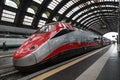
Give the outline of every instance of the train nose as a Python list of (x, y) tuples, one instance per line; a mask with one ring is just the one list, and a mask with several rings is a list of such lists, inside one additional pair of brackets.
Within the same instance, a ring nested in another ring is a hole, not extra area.
[(18, 59), (26, 56), (30, 54), (38, 48), (38, 45), (29, 45), (31, 46), (23, 47), (20, 48), (16, 51), (15, 52), (13, 56), (15, 59)]
[(36, 50), (38, 47), (38, 45), (34, 45), (29, 48), (27, 49), (32, 50)]
[(30, 54), (26, 56), (18, 59), (13, 58), (14, 67), (15, 66), (24, 67), (25, 66), (29, 66), (33, 65), (37, 63), (36, 58), (34, 55), (35, 54)]
[(22, 49), (18, 49), (17, 52), (16, 50), (13, 56), (14, 59), (18, 59), (23, 57), (27, 55), (27, 54), (31, 54), (29, 53), (31, 52), (25, 49), (21, 48)]

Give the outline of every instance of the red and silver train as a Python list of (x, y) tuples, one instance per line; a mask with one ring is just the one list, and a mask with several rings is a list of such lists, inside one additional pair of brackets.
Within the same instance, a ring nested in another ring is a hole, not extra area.
[(44, 66), (45, 68), (47, 62), (53, 63), (57, 61), (57, 60), (59, 61), (63, 59), (69, 59), (69, 58), (77, 56), (83, 53), (84, 52), (92, 50), (96, 48), (98, 48), (109, 44), (110, 42), (111, 41), (107, 39), (100, 36), (89, 31), (83, 31), (72, 26), (66, 23), (60, 22), (56, 22), (54, 23), (47, 24), (40, 28), (25, 41), (18, 50), (16, 50), (13, 56), (13, 59), (14, 65), (17, 69), (21, 70), (30, 69), (34, 66), (38, 66), (38, 64), (40, 68), (41, 66), (41, 65), (45, 64)]

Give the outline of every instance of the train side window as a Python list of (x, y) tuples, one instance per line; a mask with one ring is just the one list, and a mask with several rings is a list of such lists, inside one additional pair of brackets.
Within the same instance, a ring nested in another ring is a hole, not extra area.
[(63, 29), (65, 30), (62, 30), (53, 37), (54, 38), (60, 36), (61, 36), (70, 32), (75, 31), (73, 30)]

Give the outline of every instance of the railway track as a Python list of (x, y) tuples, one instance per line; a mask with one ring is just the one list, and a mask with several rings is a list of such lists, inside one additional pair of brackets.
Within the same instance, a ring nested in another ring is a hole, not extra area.
[(26, 76), (30, 74), (32, 73), (23, 73), (15, 69), (15, 67), (13, 65), (12, 59), (12, 55), (11, 54), (9, 55), (0, 55), (0, 80), (16, 80)]
[(14, 68), (14, 66), (12, 66), (10, 67), (4, 68), (0, 70), (0, 80), (16, 80), (28, 75), (30, 74), (28, 73), (22, 73)]
[(4, 54), (0, 55), (0, 66), (1, 64), (0, 69), (0, 80), (15, 80), (24, 76), (25, 75), (27, 74), (24, 74), (15, 69), (13, 65), (12, 58), (12, 54), (5, 54), (3, 55)]
[(8, 72), (1, 75), (0, 76), (0, 80), (16, 80), (28, 75), (30, 74), (26, 73), (22, 73), (17, 70), (13, 70), (13, 71)]
[(28, 75), (32, 73), (21, 73), (20, 71), (16, 70), (14, 66), (13, 67), (12, 56), (14, 54), (10, 53), (4, 53), (0, 52), (0, 80), (16, 80)]

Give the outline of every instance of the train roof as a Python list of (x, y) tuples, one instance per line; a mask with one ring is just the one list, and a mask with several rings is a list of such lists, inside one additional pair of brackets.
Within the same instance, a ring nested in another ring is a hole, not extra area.
[(48, 32), (56, 30), (56, 31), (64, 29), (74, 30), (78, 29), (76, 28), (71, 25), (67, 23), (61, 22), (54, 22), (52, 23), (46, 24), (39, 28), (35, 33), (41, 33)]

